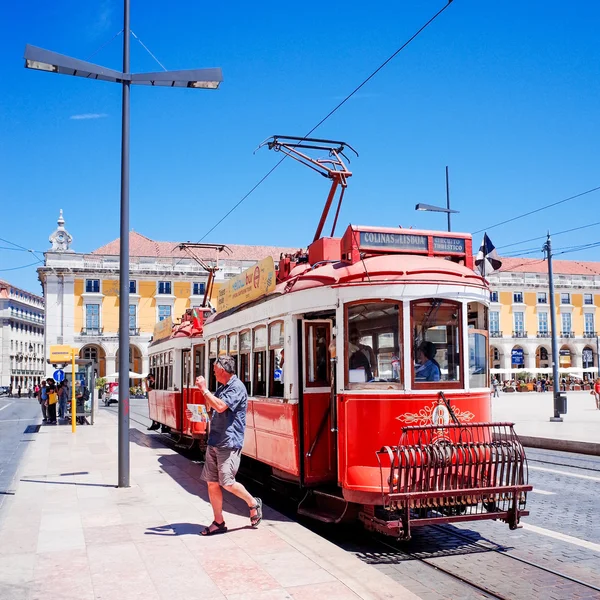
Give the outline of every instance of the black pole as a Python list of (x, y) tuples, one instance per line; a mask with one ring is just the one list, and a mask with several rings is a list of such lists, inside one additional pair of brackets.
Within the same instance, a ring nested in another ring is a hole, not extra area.
[[(119, 380), (118, 433), (118, 487), (130, 487), (129, 424), (129, 162), (130, 152), (129, 147), (130, 125), (130, 83), (126, 80), (122, 85), (122, 131), (121, 176), (120, 233), (120, 265), (119, 314), (119, 362), (118, 366)], [(130, 74), (130, 0), (124, 0), (123, 59), (123, 73)]]
[(448, 232), (451, 232), (451, 223), (450, 202), (449, 179), (449, 174), (448, 165), (445, 169), (446, 177), (446, 187), (447, 213), (447, 222)]
[(550, 299), (551, 337), (552, 357), (553, 384), (553, 402), (554, 416), (549, 419), (552, 421), (557, 421), (562, 422), (563, 420), (560, 415), (561, 406), (560, 393), (559, 368), (559, 358), (557, 346), (556, 311), (553, 277), (551, 239), (549, 232), (547, 236), (547, 241), (543, 249), (546, 253), (548, 264), (549, 293)]

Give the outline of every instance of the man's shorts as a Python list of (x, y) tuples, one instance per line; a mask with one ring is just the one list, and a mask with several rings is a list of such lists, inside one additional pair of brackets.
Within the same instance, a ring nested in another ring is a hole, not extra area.
[(203, 471), (201, 476), (204, 481), (211, 482), (217, 482), (222, 486), (226, 487), (234, 484), (236, 475), (240, 465), (241, 455), (241, 449), (223, 448), (212, 446), (208, 446), (206, 451), (205, 460)]

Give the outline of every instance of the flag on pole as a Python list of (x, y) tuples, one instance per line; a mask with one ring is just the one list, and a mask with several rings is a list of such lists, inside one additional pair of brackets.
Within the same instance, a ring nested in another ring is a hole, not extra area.
[(483, 240), (475, 260), (475, 266), (483, 278), (497, 270), (502, 266), (502, 262), (499, 257), (494, 245), (485, 232), (484, 235)]
[(200, 313), (196, 307), (192, 311), (192, 318), (193, 328), (198, 329), (196, 330), (202, 331), (203, 327), (203, 319)]

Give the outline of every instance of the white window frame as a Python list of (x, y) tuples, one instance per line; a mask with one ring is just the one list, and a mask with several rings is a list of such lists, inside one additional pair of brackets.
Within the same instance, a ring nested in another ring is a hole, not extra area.
[[(513, 317), (514, 332), (524, 332), (525, 330), (525, 313), (522, 311), (515, 311)], [(521, 325), (520, 329), (517, 325), (518, 323), (517, 315), (521, 315), (521, 320), (520, 325)]]
[[(523, 304), (524, 302), (524, 292), (520, 291), (516, 291), (514, 292), (513, 293), (513, 304)], [(517, 299), (517, 295), (519, 295), (521, 299)]]

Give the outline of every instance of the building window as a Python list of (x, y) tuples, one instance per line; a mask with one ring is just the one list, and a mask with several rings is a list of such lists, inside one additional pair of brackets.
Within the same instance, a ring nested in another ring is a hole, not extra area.
[(538, 332), (541, 334), (547, 334), (548, 332), (548, 313), (544, 312), (542, 312), (538, 314)]
[(194, 282), (193, 285), (193, 295), (197, 296), (204, 295), (205, 293), (205, 283), (203, 282)]
[(562, 332), (565, 333), (570, 333), (571, 331), (571, 314), (569, 313), (562, 313), (561, 317), (562, 319)]
[(547, 304), (547, 293), (545, 292), (538, 292), (537, 295), (537, 304)]
[(134, 304), (130, 304), (129, 307), (129, 327), (130, 333), (135, 333), (136, 329), (136, 305)]
[(158, 308), (158, 317), (159, 321), (161, 321), (171, 316), (171, 306), (169, 305), (159, 305)]
[(100, 326), (99, 323), (99, 314), (100, 304), (86, 304), (86, 328), (88, 332), (93, 331), (98, 331)]
[(571, 303), (570, 294), (571, 293), (561, 293), (560, 296), (561, 304), (565, 305), (566, 304), (567, 305)]
[(86, 279), (86, 283), (85, 288), (86, 293), (99, 293), (100, 291), (100, 280), (98, 279)]
[(585, 313), (584, 316), (584, 330), (586, 334), (592, 334), (594, 331), (594, 314), (590, 313)]
[(169, 281), (159, 281), (158, 284), (158, 294), (163, 294), (170, 295), (171, 293), (171, 282)]
[(491, 291), (490, 294), (490, 301), (493, 302), (499, 302), (499, 298), (498, 293), (497, 291)]
[(496, 311), (490, 311), (489, 315), (490, 317), (490, 332), (498, 333), (499, 331), (499, 317), (500, 313)]
[(132, 294), (136, 294), (137, 292), (137, 284), (136, 280), (130, 280), (129, 285), (129, 293)]
[(524, 331), (524, 313), (522, 312), (515, 312), (514, 315), (514, 329), (515, 333), (523, 333)]
[(513, 295), (513, 303), (523, 303), (523, 293), (521, 292), (514, 292)]
[(584, 294), (584, 305), (593, 305), (593, 295), (591, 294)]

